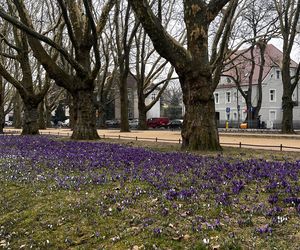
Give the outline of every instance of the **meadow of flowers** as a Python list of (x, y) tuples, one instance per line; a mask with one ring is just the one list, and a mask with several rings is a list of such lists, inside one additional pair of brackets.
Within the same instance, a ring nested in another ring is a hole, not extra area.
[(76, 142), (40, 136), (0, 136), (0, 248), (15, 249), (43, 248), (66, 249), (228, 249), (297, 249), (300, 245), (300, 160), (294, 162), (257, 159), (242, 160), (235, 158), (197, 156), (189, 153), (177, 152), (162, 153), (140, 148), (101, 142)]

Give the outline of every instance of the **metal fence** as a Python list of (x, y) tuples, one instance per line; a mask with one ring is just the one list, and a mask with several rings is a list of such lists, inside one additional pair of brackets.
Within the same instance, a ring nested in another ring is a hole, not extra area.
[[(298, 147), (286, 146), (282, 144), (278, 145), (266, 145), (248, 144), (240, 142), (238, 143), (220, 143), (221, 145), (239, 148), (246, 148), (267, 149), (281, 151), (296, 151), (296, 152), (300, 151), (300, 147)], [(140, 141), (161, 142), (174, 143), (181, 144), (183, 140), (179, 139), (166, 139), (155, 137), (156, 138), (145, 137), (129, 136), (115, 135), (117, 136), (111, 135), (106, 135), (104, 134), (99, 136), (104, 139), (119, 139)], [(72, 133), (66, 132), (52, 132), (41, 131), (40, 134), (43, 135), (50, 135), (62, 137), (70, 137)], [(2, 135), (19, 135), (20, 133), (19, 131), (13, 130), (8, 130)]]

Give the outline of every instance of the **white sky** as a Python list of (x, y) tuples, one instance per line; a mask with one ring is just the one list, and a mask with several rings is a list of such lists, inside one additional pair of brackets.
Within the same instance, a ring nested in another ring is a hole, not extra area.
[[(296, 43), (295, 44), (291, 54), (291, 58), (297, 63), (299, 63), (300, 61), (300, 45)], [(273, 39), (269, 42), (272, 44), (277, 47), (281, 52), (282, 50), (282, 40), (280, 39)]]

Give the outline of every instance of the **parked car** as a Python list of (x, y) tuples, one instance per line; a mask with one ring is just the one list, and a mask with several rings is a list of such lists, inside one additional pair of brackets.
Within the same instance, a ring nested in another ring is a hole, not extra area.
[(5, 121), (5, 126), (12, 126), (13, 122), (11, 121)]
[(173, 119), (175, 120), (171, 120), (169, 124), (166, 126), (170, 129), (181, 129), (183, 124), (183, 120), (181, 119)]
[(68, 119), (64, 121), (58, 121), (57, 125), (60, 127), (69, 127), (70, 120)]
[(147, 120), (147, 126), (151, 128), (155, 128), (166, 127), (169, 123), (170, 122), (169, 118), (165, 117), (160, 117), (158, 118), (151, 118)]
[(137, 119), (132, 119), (130, 120), (129, 121), (129, 127), (132, 128), (138, 128), (139, 120)]
[(107, 120), (106, 119), (105, 124), (108, 128), (117, 128), (119, 126), (119, 122), (116, 120)]

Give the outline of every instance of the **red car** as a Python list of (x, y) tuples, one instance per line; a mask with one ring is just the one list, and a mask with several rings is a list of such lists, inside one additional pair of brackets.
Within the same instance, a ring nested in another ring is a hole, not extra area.
[(169, 118), (165, 117), (160, 117), (158, 118), (151, 118), (147, 120), (147, 126), (153, 128), (167, 127), (170, 121)]

